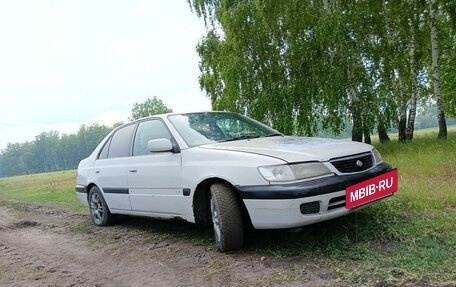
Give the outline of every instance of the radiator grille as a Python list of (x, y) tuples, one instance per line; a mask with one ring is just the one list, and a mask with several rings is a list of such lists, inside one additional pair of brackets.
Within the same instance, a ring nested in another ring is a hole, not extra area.
[(356, 155), (346, 157), (338, 158), (330, 160), (330, 162), (339, 172), (343, 173), (347, 173), (360, 172), (368, 169), (372, 167), (374, 163), (374, 159), (373, 158), (372, 153), (368, 152), (369, 153), (364, 153)]

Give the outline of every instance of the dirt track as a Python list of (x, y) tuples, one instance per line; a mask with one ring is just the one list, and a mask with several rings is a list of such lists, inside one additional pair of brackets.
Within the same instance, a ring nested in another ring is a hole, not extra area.
[(316, 265), (312, 260), (301, 258), (279, 260), (253, 252), (240, 252), (232, 254), (220, 254), (205, 245), (196, 245), (189, 239), (176, 239), (156, 230), (154, 224), (169, 226), (177, 225), (180, 233), (190, 235), (198, 228), (189, 224), (157, 221), (145, 219), (125, 219), (113, 227), (99, 228), (92, 226), (88, 215), (74, 213), (67, 210), (45, 206), (27, 205), (20, 212), (0, 205), (0, 286), (192, 286), (338, 286), (329, 270)]

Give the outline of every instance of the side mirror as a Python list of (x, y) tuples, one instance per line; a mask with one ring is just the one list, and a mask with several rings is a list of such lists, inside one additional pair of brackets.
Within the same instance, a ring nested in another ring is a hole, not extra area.
[(160, 138), (162, 139), (155, 139), (148, 141), (148, 148), (149, 152), (162, 152), (171, 151), (173, 150), (173, 146), (170, 140), (165, 138)]

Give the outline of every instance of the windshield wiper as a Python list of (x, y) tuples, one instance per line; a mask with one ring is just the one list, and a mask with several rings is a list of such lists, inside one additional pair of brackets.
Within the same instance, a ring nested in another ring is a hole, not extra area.
[(243, 135), (226, 139), (224, 139), (217, 142), (226, 142), (240, 140), (250, 139), (264, 137), (282, 136), (284, 135), (280, 133), (273, 133), (264, 136), (256, 135)]
[(234, 137), (226, 139), (224, 139), (217, 142), (226, 142), (240, 140), (251, 139), (255, 138), (259, 138), (261, 136), (255, 135), (244, 135), (240, 136)]
[(278, 136), (282, 136), (283, 138), (283, 134), (279, 133), (272, 133), (264, 136), (265, 137), (269, 137)]

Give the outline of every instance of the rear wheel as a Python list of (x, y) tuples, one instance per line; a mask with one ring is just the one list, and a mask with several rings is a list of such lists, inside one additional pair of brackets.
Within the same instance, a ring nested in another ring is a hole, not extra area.
[(101, 192), (98, 187), (95, 186), (90, 189), (89, 195), (89, 204), (92, 222), (98, 226), (106, 226), (112, 224), (113, 220), (113, 216), (110, 212), (108, 207), (103, 197)]
[(237, 250), (242, 248), (244, 239), (243, 228), (243, 223), (241, 213), (241, 209), (235, 193), (228, 185), (221, 183), (216, 183), (211, 186), (211, 196), (210, 203), (213, 227), (216, 245), (218, 251), (223, 252)]

